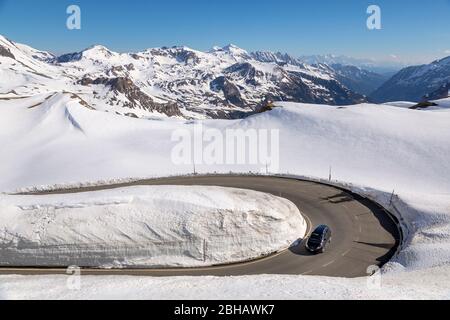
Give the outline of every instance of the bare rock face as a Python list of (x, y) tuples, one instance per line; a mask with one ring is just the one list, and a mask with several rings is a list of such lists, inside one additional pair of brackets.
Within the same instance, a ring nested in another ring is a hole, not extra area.
[[(293, 102), (300, 101), (308, 103), (323, 104), (323, 103), (335, 105), (347, 105), (367, 102), (366, 97), (350, 90), (334, 79), (321, 79), (306, 75), (302, 73), (293, 72), (289, 72), (285, 81), (280, 84), (281, 94), (277, 97), (272, 97), (272, 100), (291, 101)], [(326, 88), (326, 92), (323, 92), (312, 90), (305, 80), (313, 81), (321, 87)]]
[(175, 56), (178, 61), (187, 65), (190, 64), (199, 64), (201, 61), (197, 55), (194, 52), (185, 50), (178, 50), (180, 51), (176, 51)]
[(8, 48), (6, 48), (0, 45), (0, 56), (1, 56), (13, 59), (15, 60), (15, 57)]
[(110, 88), (114, 93), (121, 93), (129, 100), (124, 103), (124, 107), (128, 107), (133, 109), (140, 108), (149, 111), (156, 111), (167, 115), (168, 116), (182, 116), (182, 113), (176, 103), (157, 103), (149, 96), (143, 92), (139, 87), (135, 85), (131, 79), (124, 77), (119, 77), (115, 78), (98, 78), (93, 80), (88, 78), (85, 78), (79, 81), (80, 84), (85, 85), (104, 85)]
[(241, 107), (245, 107), (246, 103), (243, 99), (239, 90), (237, 86), (231, 82), (226, 78), (226, 77), (222, 76), (217, 78), (210, 83), (210, 87), (212, 91), (222, 91), (227, 102), (236, 106)]

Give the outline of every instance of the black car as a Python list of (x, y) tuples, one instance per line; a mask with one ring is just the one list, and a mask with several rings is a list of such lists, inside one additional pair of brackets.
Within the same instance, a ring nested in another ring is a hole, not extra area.
[(312, 232), (306, 243), (306, 246), (307, 250), (313, 253), (322, 253), (325, 251), (326, 247), (331, 241), (331, 230), (328, 226), (324, 225), (320, 225)]

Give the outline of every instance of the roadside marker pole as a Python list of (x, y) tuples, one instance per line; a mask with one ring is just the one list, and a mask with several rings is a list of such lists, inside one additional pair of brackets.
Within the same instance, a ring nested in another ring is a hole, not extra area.
[(206, 239), (203, 239), (203, 259), (205, 263), (206, 261), (206, 252), (207, 248)]
[(395, 194), (395, 188), (392, 192), (390, 199), (390, 205), (391, 207), (393, 203), (393, 199)]

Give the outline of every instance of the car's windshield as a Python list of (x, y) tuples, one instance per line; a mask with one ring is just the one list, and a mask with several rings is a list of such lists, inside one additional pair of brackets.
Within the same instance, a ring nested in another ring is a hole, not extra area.
[(316, 233), (312, 233), (310, 237), (311, 240), (316, 241), (320, 241), (321, 239), (321, 234)]

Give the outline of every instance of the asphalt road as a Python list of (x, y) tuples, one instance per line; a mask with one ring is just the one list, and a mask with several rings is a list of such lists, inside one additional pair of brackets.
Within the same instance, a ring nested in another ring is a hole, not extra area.
[[(205, 268), (185, 269), (142, 269), (106, 270), (86, 269), (81, 272), (86, 275), (129, 275), (152, 276), (232, 276), (269, 274), (292, 275), (315, 275), (345, 277), (358, 277), (368, 275), (367, 271), (370, 266), (380, 266), (387, 262), (396, 251), (400, 241), (399, 231), (395, 223), (389, 215), (375, 203), (351, 193), (332, 187), (316, 183), (284, 178), (249, 176), (195, 176), (197, 177), (168, 178), (127, 183), (116, 185), (67, 190), (46, 193), (71, 193), (110, 189), (127, 186), (142, 185), (208, 185), (249, 189), (268, 193), (288, 199), (296, 205), (307, 219), (310, 229), (322, 223), (330, 226), (333, 232), (332, 242), (324, 254), (314, 255), (307, 252), (302, 241), (296, 246), (274, 255), (251, 262)], [(0, 269), (0, 274), (65, 274), (65, 269), (9, 269)]]

